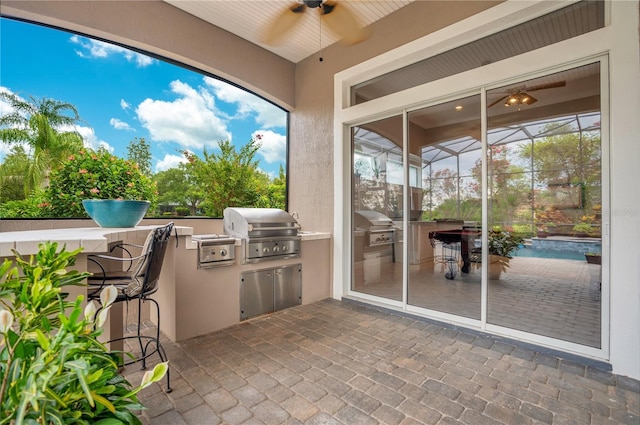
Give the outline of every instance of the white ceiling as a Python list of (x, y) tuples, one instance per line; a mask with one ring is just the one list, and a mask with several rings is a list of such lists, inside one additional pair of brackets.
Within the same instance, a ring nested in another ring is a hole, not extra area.
[[(290, 31), (282, 42), (276, 45), (268, 45), (261, 42), (261, 34), (286, 10), (298, 2), (294, 0), (162, 0), (184, 11), (264, 48), (284, 58), (296, 63), (338, 41), (338, 37), (321, 23), (319, 9), (307, 9), (300, 17), (297, 23)], [(388, 1), (376, 0), (338, 0), (337, 2), (351, 10), (361, 25), (367, 26), (415, 0)]]

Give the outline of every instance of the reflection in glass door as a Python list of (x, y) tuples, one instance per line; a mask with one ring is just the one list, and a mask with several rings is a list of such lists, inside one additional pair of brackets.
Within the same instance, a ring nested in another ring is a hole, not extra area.
[(352, 128), (352, 266), (353, 274), (351, 289), (363, 293), (402, 302), (403, 290), (403, 236), (402, 232), (404, 175), (402, 116), (396, 116)]
[(416, 209), (419, 214), (411, 214), (409, 225), (409, 266), (408, 303), (415, 306), (479, 320), (481, 316), (481, 272), (478, 251), (480, 245), (482, 213), (481, 204), (481, 169), (480, 96), (476, 95), (410, 112), (408, 117), (409, 125), (409, 150), (418, 157), (421, 182)]
[(601, 226), (602, 192), (601, 160), (600, 63), (594, 63), (543, 77), (488, 91), (488, 168), (489, 240), (488, 323), (593, 347), (601, 348), (601, 265), (587, 262), (585, 253), (602, 253)]

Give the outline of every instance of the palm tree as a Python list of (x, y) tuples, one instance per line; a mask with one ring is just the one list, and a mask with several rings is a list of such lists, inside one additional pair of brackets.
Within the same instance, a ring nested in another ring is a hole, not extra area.
[(74, 130), (69, 131), (65, 128), (71, 128), (81, 120), (75, 107), (71, 104), (47, 98), (38, 99), (32, 96), (27, 101), (14, 94), (7, 92), (0, 92), (0, 99), (6, 102), (11, 108), (11, 112), (0, 116), (0, 140), (7, 144), (27, 144), (30, 148), (30, 163), (25, 171), (24, 188), (26, 196), (45, 182), (50, 170), (65, 159), (71, 154), (79, 151), (83, 146), (82, 137)]

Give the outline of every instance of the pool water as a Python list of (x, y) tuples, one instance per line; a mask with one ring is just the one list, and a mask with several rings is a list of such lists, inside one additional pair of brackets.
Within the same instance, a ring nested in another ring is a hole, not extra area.
[(524, 247), (519, 249), (515, 252), (514, 256), (519, 257), (529, 257), (542, 258), (561, 259), (576, 260), (585, 261), (584, 253), (573, 251), (560, 251), (545, 249), (533, 249), (528, 247)]

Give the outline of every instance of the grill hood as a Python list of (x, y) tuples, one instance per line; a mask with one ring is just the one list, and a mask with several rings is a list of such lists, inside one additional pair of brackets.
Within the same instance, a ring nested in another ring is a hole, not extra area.
[(298, 223), (290, 214), (283, 210), (272, 208), (235, 208), (231, 207), (225, 209), (223, 213), (225, 233), (242, 238), (276, 237), (291, 236), (297, 236), (299, 227)]
[(392, 227), (393, 223), (391, 219), (383, 214), (376, 211), (363, 210), (359, 210), (354, 212), (354, 224), (356, 228), (363, 229), (388, 228)]

